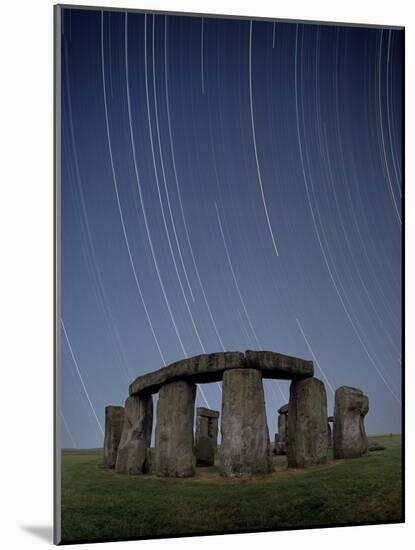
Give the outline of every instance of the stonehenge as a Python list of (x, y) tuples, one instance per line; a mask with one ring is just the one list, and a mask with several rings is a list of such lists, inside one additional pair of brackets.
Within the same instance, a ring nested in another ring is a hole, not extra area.
[[(324, 383), (314, 377), (314, 362), (269, 351), (249, 351), (243, 352), (225, 352), (200, 355), (178, 361), (156, 371), (137, 377), (128, 387), (129, 394), (124, 406), (107, 406), (105, 412), (104, 464), (108, 468), (114, 468), (117, 474), (141, 475), (146, 473), (161, 477), (190, 477), (196, 474), (196, 465), (213, 466), (217, 449), (219, 472), (224, 477), (245, 477), (270, 474), (273, 469), (262, 379), (282, 379), (291, 381), (289, 402), (278, 409), (278, 434), (275, 439), (274, 454), (286, 454), (289, 468), (303, 468), (324, 463), (333, 440), (334, 458), (347, 458), (361, 455), (367, 452), (368, 446), (363, 420), (368, 411), (368, 398), (357, 388), (341, 387), (336, 391), (333, 436), (330, 427), (333, 417), (327, 417), (327, 398)], [(222, 382), (222, 412), (203, 407), (195, 408), (197, 384)], [(151, 447), (153, 423), (153, 396), (159, 394), (154, 438), (156, 447)], [(219, 422), (221, 439), (218, 446)]]
[(210, 466), (214, 464), (215, 452), (217, 448), (218, 424), (219, 412), (214, 410), (209, 409), (202, 407), (196, 408), (196, 441), (195, 445), (196, 461), (197, 464)]
[(364, 423), (364, 418), (368, 412), (369, 408), (368, 397), (359, 389), (351, 387), (343, 386), (336, 390), (335, 395), (334, 425), (333, 432), (333, 445), (334, 457), (338, 459), (347, 458), (355, 458), (367, 453), (368, 449), (368, 441), (365, 430)]
[(287, 456), (288, 466), (302, 468), (312, 465), (324, 463), (327, 457), (328, 440), (327, 425), (327, 400), (325, 388), (323, 382), (315, 378), (308, 378), (292, 382), (290, 388), (290, 397), (288, 411), (290, 426), (288, 433)]
[(124, 419), (124, 408), (120, 406), (114, 406), (110, 405), (105, 408), (105, 427), (104, 450), (104, 465), (109, 468), (114, 468), (115, 466), (122, 430)]
[(223, 376), (221, 430), (222, 439), (220, 453), (220, 463), (219, 467), (221, 475), (229, 477), (249, 476), (255, 474), (265, 474), (271, 472), (270, 447), (261, 372), (257, 369), (238, 369), (226, 371)]

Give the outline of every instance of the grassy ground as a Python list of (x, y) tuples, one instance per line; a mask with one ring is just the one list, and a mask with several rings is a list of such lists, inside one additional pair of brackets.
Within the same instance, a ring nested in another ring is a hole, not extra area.
[(277, 530), (296, 527), (374, 522), (401, 521), (401, 436), (395, 435), (374, 437), (387, 448), (383, 451), (370, 453), (366, 456), (358, 459), (335, 461), (330, 459), (326, 465), (303, 470), (287, 469), (285, 457), (277, 457), (275, 471), (272, 475), (248, 480), (232, 480), (220, 478), (217, 467), (198, 468), (196, 477), (187, 479), (160, 479), (152, 476), (136, 477), (119, 475), (102, 467), (102, 454), (90, 451), (71, 453), (62, 452), (62, 542), (72, 542), (84, 540), (153, 537), (185, 534), (231, 532), (249, 530)]

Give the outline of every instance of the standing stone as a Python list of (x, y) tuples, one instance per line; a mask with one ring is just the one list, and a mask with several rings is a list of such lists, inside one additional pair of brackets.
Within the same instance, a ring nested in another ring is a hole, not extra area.
[(275, 445), (275, 455), (285, 455), (287, 446), (286, 443), (286, 437), (285, 433), (286, 427), (286, 415), (279, 415), (278, 422), (278, 434), (276, 434)]
[(215, 454), (212, 442), (210, 438), (205, 436), (200, 436), (196, 441), (195, 454), (196, 452), (196, 464), (203, 466), (213, 466), (214, 464)]
[(360, 389), (343, 386), (336, 390), (335, 397), (334, 427), (333, 434), (334, 457), (338, 459), (360, 457), (368, 451), (368, 441), (365, 430), (364, 423), (364, 418), (369, 409), (369, 403), (368, 398)]
[(121, 406), (110, 406), (105, 407), (105, 427), (104, 450), (104, 463), (107, 468), (114, 468), (116, 463), (117, 453), (121, 437), (124, 418), (124, 408)]
[(272, 450), (273, 455), (274, 454), (278, 454), (278, 441), (279, 435), (280, 434), (276, 433), (274, 435), (274, 446)]
[(278, 429), (279, 439), (280, 443), (284, 443), (286, 442), (287, 434), (287, 429), (288, 419), (286, 414), (279, 414), (278, 417)]
[(121, 439), (118, 451), (115, 469), (117, 473), (136, 475), (140, 475), (146, 472), (146, 454), (151, 442), (151, 437), (153, 417), (153, 403), (151, 394), (145, 395), (140, 394), (128, 397), (125, 403), (125, 410), (123, 430)]
[(275, 451), (277, 455), (286, 455), (287, 430), (288, 424), (288, 415), (283, 413), (278, 415), (278, 440), (275, 446)]
[(286, 448), (288, 428), (288, 403), (278, 408), (277, 423), (278, 435), (276, 434), (274, 447), (274, 451), (276, 455), (286, 455)]
[(218, 449), (217, 448), (218, 431), (218, 427), (219, 411), (211, 411), (216, 413), (216, 416), (213, 416), (209, 418), (209, 420), (208, 435), (212, 443), (214, 450)]
[(265, 404), (261, 373), (259, 370), (246, 368), (225, 371), (223, 376), (221, 429), (222, 439), (220, 451), (220, 474), (228, 477), (241, 476), (249, 476), (255, 474), (265, 474), (271, 472), (270, 444), (265, 409)]
[(328, 441), (327, 424), (327, 399), (324, 384), (315, 377), (291, 382), (288, 414), (290, 426), (288, 432), (287, 457), (289, 467), (303, 468), (312, 465), (326, 462)]
[(211, 409), (201, 407), (196, 409), (196, 443), (195, 447), (196, 457), (196, 463), (203, 465), (213, 465), (215, 452), (217, 445), (218, 422), (219, 412)]
[(196, 392), (196, 385), (183, 381), (176, 381), (162, 385), (160, 389), (157, 412), (155, 463), (155, 472), (156, 476), (173, 477), (189, 477), (195, 475), (195, 462), (193, 429), (194, 417), (194, 408)]

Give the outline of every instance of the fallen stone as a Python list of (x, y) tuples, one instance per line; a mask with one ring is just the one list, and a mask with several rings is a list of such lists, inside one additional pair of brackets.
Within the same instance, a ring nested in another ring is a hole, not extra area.
[(347, 458), (354, 458), (364, 455), (368, 450), (368, 441), (365, 430), (364, 423), (364, 419), (369, 409), (369, 404), (368, 397), (359, 389), (351, 387), (343, 386), (336, 390), (335, 395), (335, 407), (334, 420), (333, 439), (334, 457), (338, 459)]
[(162, 477), (189, 477), (195, 475), (195, 462), (193, 429), (196, 389), (195, 385), (182, 380), (171, 382), (161, 386), (159, 396), (157, 413), (155, 464), (155, 475)]
[(116, 463), (117, 453), (121, 437), (124, 419), (124, 408), (121, 406), (114, 406), (110, 405), (105, 408), (105, 427), (104, 450), (104, 465), (108, 468), (114, 468)]
[(327, 424), (327, 399), (324, 384), (315, 377), (291, 382), (288, 416), (289, 420), (289, 426), (287, 442), (287, 458), (289, 467), (304, 468), (309, 466), (326, 462), (328, 442)]
[(118, 449), (117, 458), (115, 468), (116, 472), (121, 474), (138, 475), (145, 473), (146, 469), (146, 462), (147, 448), (150, 448), (153, 416), (153, 404), (151, 395), (129, 396), (125, 403), (125, 411), (123, 429), (120, 443)]
[(220, 474), (227, 477), (251, 476), (255, 474), (265, 474), (271, 472), (270, 444), (265, 409), (265, 403), (261, 372), (258, 370), (245, 368), (226, 371), (223, 376), (221, 428), (222, 440), (220, 450)]
[(368, 445), (368, 450), (369, 452), (380, 451), (385, 450), (385, 447), (381, 444), (375, 441), (370, 441)]

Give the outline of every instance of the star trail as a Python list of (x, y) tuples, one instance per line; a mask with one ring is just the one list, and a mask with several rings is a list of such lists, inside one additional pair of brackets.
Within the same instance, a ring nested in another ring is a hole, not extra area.
[[(314, 360), (316, 374), (326, 385), (329, 414), (333, 412), (334, 390), (341, 385), (358, 386), (370, 397), (370, 411), (366, 419), (367, 433), (388, 433), (401, 431), (402, 201), (402, 128), (403, 32), (396, 28), (355, 27), (273, 21), (63, 8), (61, 24), (61, 305), (62, 447), (101, 447), (105, 405), (124, 403), (132, 379), (189, 355), (227, 350), (266, 349)], [(264, 384), (270, 437), (276, 432), (276, 411), (288, 398), (289, 382), (268, 380)], [(219, 384), (198, 385), (196, 405), (221, 409), (221, 388)]]

